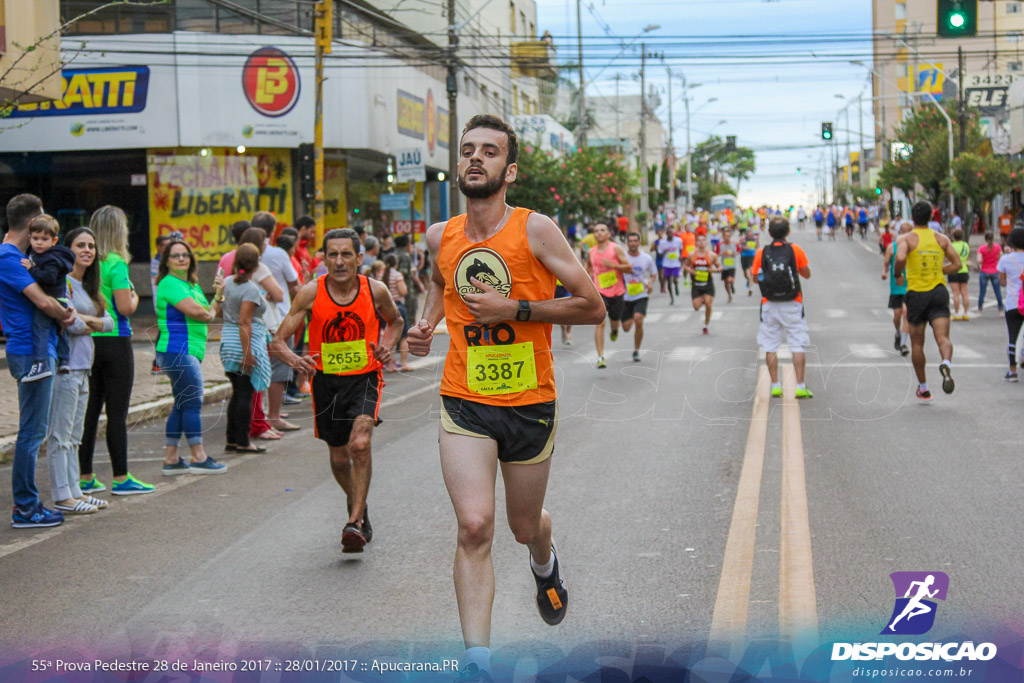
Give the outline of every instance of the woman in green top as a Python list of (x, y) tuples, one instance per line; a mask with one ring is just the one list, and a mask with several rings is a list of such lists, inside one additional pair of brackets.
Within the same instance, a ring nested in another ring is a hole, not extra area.
[[(970, 253), (970, 247), (964, 240), (964, 234), (962, 229), (958, 228), (952, 232), (952, 246), (960, 256), (962, 265), (961, 269), (957, 272), (947, 276), (952, 294), (954, 308), (952, 320), (969, 320), (968, 308), (968, 288), (969, 274), (968, 265)], [(959, 313), (962, 305), (963, 313)]]
[[(216, 308), (211, 308), (198, 282), (196, 259), (186, 243), (175, 239), (166, 246), (159, 265), (155, 303), (160, 336), (156, 351), (156, 363), (171, 380), (174, 404), (166, 423), (165, 457), (162, 473), (169, 476), (188, 473), (203, 474), (223, 473), (227, 468), (206, 455), (202, 441), (201, 411), (203, 403), (203, 380), (201, 363), (205, 354), (208, 324), (216, 318)], [(191, 449), (191, 462), (187, 463), (178, 454), (178, 444), (184, 434)]]
[(112, 493), (116, 495), (146, 494), (155, 490), (152, 485), (136, 479), (128, 472), (127, 455), (127, 418), (134, 379), (134, 363), (131, 327), (127, 317), (135, 313), (139, 298), (129, 278), (128, 224), (125, 213), (118, 207), (107, 205), (95, 211), (90, 220), (90, 228), (94, 234), (100, 271), (100, 293), (114, 321), (113, 331), (93, 333), (94, 355), (89, 381), (89, 396), (78, 454), (80, 469), (80, 489), (86, 496), (108, 489), (94, 474), (93, 460), (99, 416), (105, 405), (107, 419), (106, 442), (113, 473)]

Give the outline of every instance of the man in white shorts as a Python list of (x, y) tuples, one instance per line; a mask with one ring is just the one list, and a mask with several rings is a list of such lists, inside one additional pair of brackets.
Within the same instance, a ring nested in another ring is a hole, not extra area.
[(771, 397), (782, 397), (782, 389), (778, 373), (778, 348), (785, 339), (791, 352), (797, 383), (795, 394), (797, 399), (813, 399), (813, 394), (805, 386), (804, 377), (806, 361), (806, 349), (810, 344), (808, 328), (804, 314), (800, 277), (808, 279), (811, 275), (806, 255), (800, 246), (788, 243), (789, 223), (787, 219), (777, 216), (770, 219), (768, 231), (773, 242), (757, 251), (751, 269), (751, 277), (757, 281), (762, 292), (761, 322), (758, 334), (758, 343), (766, 351), (766, 361), (771, 379)]

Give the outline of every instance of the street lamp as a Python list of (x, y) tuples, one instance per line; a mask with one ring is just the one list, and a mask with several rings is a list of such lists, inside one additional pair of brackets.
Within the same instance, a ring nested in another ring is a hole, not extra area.
[[(686, 117), (687, 121), (686, 128), (687, 133), (686, 142), (687, 148), (686, 152), (687, 160), (686, 184), (687, 192), (687, 212), (690, 213), (693, 209), (692, 186), (692, 169), (691, 124), (692, 116), (690, 110), (690, 98), (687, 92), (691, 89), (699, 86), (702, 84), (688, 84), (685, 75), (681, 76), (684, 89), (684, 100), (686, 108)], [(711, 103), (719, 101), (717, 97), (712, 97), (697, 109), (696, 113)]]

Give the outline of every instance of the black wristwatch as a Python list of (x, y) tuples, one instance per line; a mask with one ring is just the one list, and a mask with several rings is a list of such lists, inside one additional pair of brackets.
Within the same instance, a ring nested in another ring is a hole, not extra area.
[(519, 302), (519, 306), (516, 317), (516, 321), (524, 322), (529, 321), (531, 316), (531, 310), (529, 301), (522, 298)]

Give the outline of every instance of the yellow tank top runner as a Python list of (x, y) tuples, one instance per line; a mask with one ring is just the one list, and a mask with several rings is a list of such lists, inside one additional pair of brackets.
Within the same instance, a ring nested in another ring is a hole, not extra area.
[(912, 231), (918, 236), (918, 244), (916, 248), (909, 252), (906, 264), (907, 291), (920, 292), (927, 292), (946, 282), (942, 270), (945, 258), (943, 250), (939, 245), (934, 232), (929, 228), (916, 228)]

